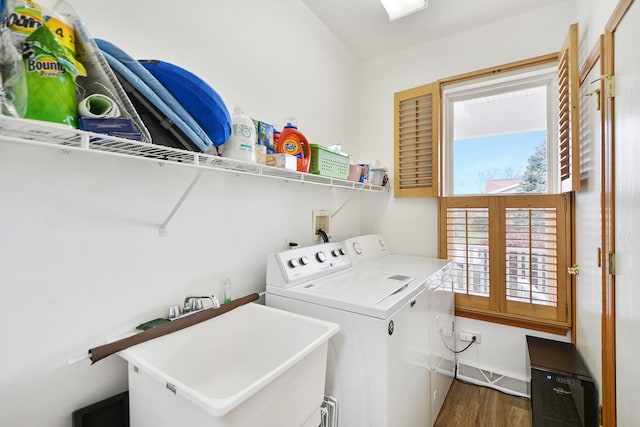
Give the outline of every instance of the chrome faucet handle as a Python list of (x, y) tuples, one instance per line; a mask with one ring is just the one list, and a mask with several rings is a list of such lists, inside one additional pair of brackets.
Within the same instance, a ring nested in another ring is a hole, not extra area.
[(203, 307), (202, 299), (207, 298), (211, 300), (212, 304), (212, 308), (216, 309), (221, 307), (217, 297), (213, 294), (210, 295), (194, 296), (187, 296), (184, 301), (183, 312), (186, 313), (201, 310), (205, 307)]
[(203, 309), (203, 306), (202, 299), (197, 297), (191, 299), (190, 311), (195, 312), (193, 311), (198, 311)]
[(217, 298), (214, 294), (212, 294), (208, 297), (211, 299), (212, 303), (212, 308), (216, 309), (220, 308), (220, 304), (218, 299)]
[(169, 307), (168, 319), (175, 319), (181, 316), (180, 307), (177, 305), (173, 305)]

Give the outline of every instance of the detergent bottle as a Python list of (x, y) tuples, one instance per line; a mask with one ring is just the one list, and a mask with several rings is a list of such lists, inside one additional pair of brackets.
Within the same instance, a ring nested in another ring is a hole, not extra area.
[(251, 162), (256, 162), (256, 158), (255, 145), (257, 141), (257, 133), (255, 124), (252, 119), (245, 115), (243, 109), (239, 107), (235, 107), (232, 117), (232, 133), (230, 138), (225, 142), (224, 147), (223, 156), (239, 160)]
[(277, 152), (276, 148), (281, 135), (281, 131), (277, 130), (274, 126), (273, 142), (273, 146), (271, 147), (267, 147), (267, 154), (273, 154)]
[(289, 121), (283, 129), (276, 145), (276, 151), (279, 153), (284, 153), (296, 156), (297, 158), (297, 171), (308, 173), (311, 159), (311, 152), (309, 143), (303, 133), (298, 130), (296, 125)]

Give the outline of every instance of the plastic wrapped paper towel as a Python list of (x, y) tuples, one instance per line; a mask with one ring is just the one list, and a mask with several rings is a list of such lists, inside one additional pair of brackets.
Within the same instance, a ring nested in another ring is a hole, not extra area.
[[(72, 127), (77, 126), (76, 76), (86, 74), (84, 67), (74, 58), (73, 29), (60, 17), (54, 17), (54, 12), (46, 9), (36, 3), (27, 0), (23, 2), (7, 2), (4, 10), (2, 48), (4, 54), (2, 71), (5, 93), (3, 113), (10, 115), (65, 124)], [(22, 58), (18, 60), (13, 53), (16, 48), (21, 53)]]

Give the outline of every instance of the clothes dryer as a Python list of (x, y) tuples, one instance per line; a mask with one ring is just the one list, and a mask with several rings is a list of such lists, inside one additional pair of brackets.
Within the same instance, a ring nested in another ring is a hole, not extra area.
[(439, 268), (443, 260), (419, 256), (403, 255), (392, 252), (383, 237), (377, 234), (372, 234), (354, 237), (344, 241), (345, 250), (350, 256), (354, 270), (386, 270), (402, 266), (403, 271), (425, 281), (429, 317), (426, 323), (429, 333), (429, 353), (430, 361), (429, 365), (430, 373), (429, 377), (431, 424), (435, 422), (455, 375), (456, 360), (453, 350), (455, 346), (455, 338), (454, 327), (455, 323), (453, 286), (449, 263), (446, 268)]

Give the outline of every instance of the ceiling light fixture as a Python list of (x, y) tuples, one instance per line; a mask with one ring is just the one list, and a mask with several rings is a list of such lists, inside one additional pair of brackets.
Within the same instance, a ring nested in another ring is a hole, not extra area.
[(425, 8), (428, 5), (427, 0), (381, 0), (382, 3), (389, 17), (390, 22), (413, 13)]

